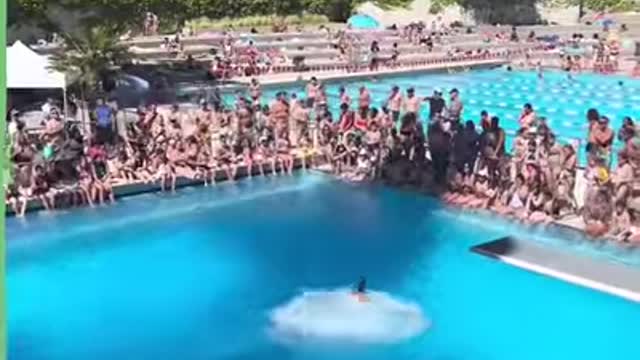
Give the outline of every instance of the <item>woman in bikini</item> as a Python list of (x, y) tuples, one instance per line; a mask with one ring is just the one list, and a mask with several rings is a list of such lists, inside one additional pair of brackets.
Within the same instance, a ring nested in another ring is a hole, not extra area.
[(78, 175), (79, 182), (79, 186), (82, 194), (87, 203), (93, 208), (94, 205), (95, 194), (93, 184), (93, 178), (91, 174), (90, 168), (90, 164), (88, 158), (83, 156), (76, 167), (76, 171)]
[(207, 162), (201, 162), (201, 158), (200, 154), (201, 150), (196, 138), (190, 138), (187, 143), (185, 150), (184, 157), (184, 164), (191, 170), (192, 174), (192, 179), (203, 180), (204, 185), (208, 185), (208, 176), (209, 168)]
[(104, 156), (100, 156), (90, 163), (90, 168), (92, 172), (93, 180), (93, 185), (97, 192), (98, 200), (101, 206), (103, 205), (107, 196), (109, 197), (109, 200), (112, 204), (115, 203), (115, 197), (109, 176), (109, 174)]
[(469, 203), (473, 202), (476, 198), (474, 194), (474, 177), (470, 170), (463, 177), (461, 190), (458, 196), (453, 197), (449, 200), (453, 204), (462, 207), (467, 207)]
[(508, 182), (501, 182), (496, 188), (496, 194), (495, 199), (491, 205), (490, 204), (490, 209), (500, 215), (505, 217), (510, 215), (509, 201), (512, 195), (511, 192), (511, 184)]
[(466, 207), (473, 208), (477, 208), (484, 209), (488, 208), (490, 204), (495, 196), (495, 191), (492, 187), (489, 180), (489, 173), (487, 168), (483, 168), (476, 174), (474, 182), (473, 195), (476, 198), (467, 202)]
[(283, 137), (278, 139), (276, 147), (277, 147), (277, 160), (281, 167), (283, 173), (285, 172), (290, 175), (292, 175), (294, 162), (294, 157), (291, 152), (291, 147), (290, 143), (288, 139)]
[(177, 176), (173, 165), (167, 156), (163, 154), (159, 159), (157, 170), (154, 179), (155, 181), (159, 181), (162, 193), (166, 191), (169, 184), (172, 193), (175, 193)]
[(331, 162), (334, 174), (339, 175), (341, 174), (345, 166), (347, 160), (348, 152), (347, 148), (345, 144), (341, 138), (334, 138), (333, 142), (332, 140), (333, 145), (331, 153), (332, 157)]
[(510, 192), (511, 195), (508, 202), (508, 210), (507, 214), (512, 215), (520, 219), (525, 219), (527, 214), (526, 213), (526, 207), (527, 201), (530, 195), (530, 191), (525, 178), (521, 173), (516, 176), (516, 180)]
[(318, 88), (318, 91), (315, 102), (316, 103), (314, 108), (311, 108), (317, 112), (315, 113), (321, 113), (327, 110), (328, 109), (327, 104), (327, 98), (326, 89), (324, 85), (325, 84), (320, 84)]
[(235, 158), (232, 149), (224, 140), (223, 143), (219, 148), (217, 152), (216, 159), (218, 165), (225, 173), (229, 181), (235, 181), (236, 176), (237, 172), (237, 167), (235, 162)]
[(350, 170), (356, 167), (359, 153), (359, 148), (358, 143), (359, 143), (357, 135), (353, 133), (346, 134), (346, 145), (347, 149), (346, 166)]
[(586, 198), (584, 209), (582, 213), (585, 226), (585, 232), (593, 238), (598, 238), (609, 232), (610, 220), (614, 211), (611, 205), (611, 192), (606, 186), (600, 185)]
[(18, 210), (17, 215), (21, 217), (25, 215), (28, 203), (32, 199), (33, 195), (33, 183), (32, 174), (33, 172), (30, 166), (23, 166), (18, 169), (16, 176), (15, 182), (17, 189), (17, 206), (16, 206)]
[(618, 165), (612, 177), (612, 181), (614, 188), (614, 202), (626, 204), (631, 194), (631, 186), (634, 179), (634, 171), (630, 163), (626, 152), (621, 151), (618, 156)]
[(448, 184), (448, 190), (440, 197), (445, 203), (449, 203), (453, 204), (458, 197), (459, 197), (463, 190), (464, 184), (464, 176), (462, 172), (456, 172), (451, 179)]
[(299, 147), (295, 153), (301, 160), (302, 164), (302, 169), (305, 170), (310, 167), (314, 167), (314, 160), (315, 152), (312, 145), (311, 141), (308, 136), (305, 136), (300, 139)]
[(531, 223), (545, 223), (550, 220), (549, 216), (545, 212), (545, 205), (548, 200), (545, 193), (543, 190), (541, 185), (536, 185), (533, 189), (528, 198), (526, 206), (525, 206), (527, 214), (526, 218), (524, 220)]
[(251, 178), (253, 173), (254, 157), (254, 153), (253, 149), (249, 140), (245, 138), (240, 143), (240, 162), (246, 166), (247, 177)]
[(276, 159), (272, 144), (267, 136), (263, 135), (260, 140), (258, 148), (256, 154), (255, 160), (259, 167), (261, 175), (265, 174), (264, 173), (264, 164), (267, 163), (271, 166), (271, 174), (276, 176)]
[(33, 183), (31, 187), (32, 189), (32, 198), (37, 199), (42, 203), (46, 210), (51, 210), (55, 208), (55, 194), (54, 189), (51, 188), (49, 183), (47, 180), (46, 175), (42, 166), (37, 165), (33, 169), (32, 179)]

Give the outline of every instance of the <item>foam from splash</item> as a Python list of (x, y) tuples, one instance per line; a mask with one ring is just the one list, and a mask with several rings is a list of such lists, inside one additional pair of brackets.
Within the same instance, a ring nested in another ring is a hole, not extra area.
[(273, 310), (270, 315), (273, 334), (280, 340), (291, 342), (338, 342), (371, 344), (378, 343), (385, 344), (401, 342), (421, 334), (430, 326), (430, 322), (425, 318), (419, 306), (413, 303), (405, 302), (395, 298), (384, 292), (367, 292), (368, 301), (361, 301), (348, 289), (339, 289), (331, 291), (307, 291), (296, 297), (289, 302)]

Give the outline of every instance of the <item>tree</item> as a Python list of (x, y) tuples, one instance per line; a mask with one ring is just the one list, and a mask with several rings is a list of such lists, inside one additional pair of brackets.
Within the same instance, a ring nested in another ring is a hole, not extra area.
[(578, 6), (586, 10), (586, 9), (594, 11), (628, 11), (638, 8), (637, 1), (631, 0), (544, 0), (547, 3), (558, 6)]
[(472, 13), (476, 20), (482, 23), (524, 25), (539, 23), (539, 15), (536, 6), (539, 0), (457, 0), (460, 6)]
[[(358, 6), (366, 2), (368, 0), (303, 0), (305, 9), (310, 12), (313, 13), (326, 15), (330, 20), (335, 21), (344, 22), (351, 16)], [(414, 0), (372, 0), (371, 2), (384, 9), (388, 9), (406, 7), (411, 4)]]
[[(57, 24), (59, 29), (74, 16), (70, 16), (66, 19), (51, 19), (48, 15), (52, 13), (51, 9), (61, 9), (74, 14), (82, 14), (83, 24), (100, 24), (105, 21), (115, 21), (128, 26), (140, 26), (145, 12), (150, 11), (158, 15), (161, 20), (160, 24), (166, 29), (173, 28), (187, 20), (203, 17), (215, 18), (230, 17), (240, 17), (256, 15), (294, 15), (306, 11), (312, 13), (327, 15), (331, 19), (335, 21), (346, 21), (356, 8), (367, 0), (11, 0), (9, 10), (9, 23), (15, 23), (19, 21), (32, 20), (38, 24), (47, 23), (47, 30), (62, 32), (50, 23)], [(414, 0), (372, 0), (373, 3), (385, 9), (408, 6)]]
[(78, 86), (83, 107), (87, 100), (92, 100), (100, 93), (105, 91), (104, 86), (108, 81), (118, 70), (119, 66), (130, 59), (130, 54), (127, 47), (119, 43), (119, 37), (122, 26), (112, 25), (99, 25), (86, 28), (80, 35), (63, 34), (64, 42), (63, 49), (52, 56), (52, 68), (73, 77)]
[(450, 6), (455, 5), (459, 3), (459, 0), (432, 0), (430, 5), (429, 12), (432, 14), (437, 14), (444, 10), (446, 8)]

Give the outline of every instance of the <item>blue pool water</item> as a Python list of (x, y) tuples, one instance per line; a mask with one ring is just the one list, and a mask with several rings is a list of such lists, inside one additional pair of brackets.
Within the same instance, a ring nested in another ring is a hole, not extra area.
[[(619, 129), (624, 116), (635, 117), (640, 110), (640, 81), (622, 76), (609, 76), (593, 74), (579, 74), (572, 81), (568, 81), (566, 73), (554, 71), (546, 71), (543, 80), (538, 79), (536, 72), (520, 71), (509, 72), (503, 69), (495, 69), (453, 73), (422, 73), (398, 76), (385, 76), (373, 81), (369, 79), (334, 81), (328, 83), (327, 90), (332, 111), (337, 114), (339, 105), (338, 89), (342, 84), (346, 87), (352, 99), (357, 100), (359, 86), (364, 84), (371, 90), (374, 105), (380, 107), (387, 98), (393, 85), (397, 85), (404, 90), (410, 87), (414, 87), (418, 96), (430, 96), (436, 87), (446, 92), (454, 87), (459, 89), (465, 105), (463, 119), (478, 121), (480, 112), (485, 110), (501, 119), (503, 127), (512, 135), (518, 128), (517, 121), (523, 106), (527, 102), (533, 104), (538, 114), (547, 117), (549, 124), (556, 133), (560, 142), (567, 143), (574, 139), (586, 139), (587, 130), (586, 113), (589, 108), (595, 108), (611, 119), (611, 124), (615, 130)], [(276, 91), (284, 90), (304, 96), (304, 84), (273, 87), (264, 92), (268, 99), (272, 99)], [(421, 117), (426, 120), (428, 113), (428, 105), (424, 104)]]
[[(640, 266), (640, 255), (606, 248), (598, 250), (579, 241), (579, 237), (557, 230), (547, 231), (528, 229), (480, 215), (470, 215), (445, 208), (433, 199), (380, 186), (356, 187), (316, 174), (277, 178), (261, 178), (209, 188), (185, 189), (176, 195), (152, 194), (123, 199), (116, 206), (48, 214), (33, 214), (22, 220), (14, 218), (7, 220), (8, 250), (7, 266), (8, 296), (9, 354), (10, 360), (160, 359), (201, 360), (222, 359), (436, 359), (441, 360), (640, 359), (636, 338), (640, 327), (640, 305), (526, 272), (469, 253), (470, 246), (512, 233), (587, 256), (602, 256)], [(360, 275), (367, 275), (370, 287), (419, 304), (432, 322), (431, 329), (419, 337), (395, 345), (341, 346), (284, 345), (269, 336), (269, 311), (299, 295), (302, 289), (331, 289), (350, 285)]]

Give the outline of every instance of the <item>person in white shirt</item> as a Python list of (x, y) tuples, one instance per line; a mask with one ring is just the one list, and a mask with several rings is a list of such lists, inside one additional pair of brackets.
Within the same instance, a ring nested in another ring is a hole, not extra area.
[(8, 132), (9, 137), (10, 141), (14, 141), (17, 133), (18, 133), (19, 127), (18, 125), (20, 120), (19, 120), (18, 116), (19, 112), (15, 109), (11, 109), (10, 115), (7, 132)]
[(42, 105), (41, 110), (43, 114), (44, 117), (46, 117), (50, 115), (52, 109), (56, 107), (52, 98), (48, 98), (46, 102)]

